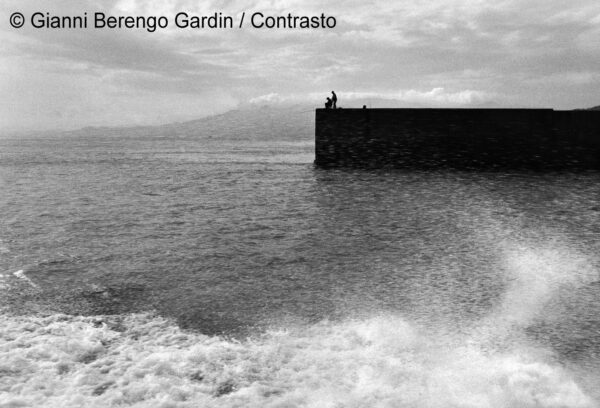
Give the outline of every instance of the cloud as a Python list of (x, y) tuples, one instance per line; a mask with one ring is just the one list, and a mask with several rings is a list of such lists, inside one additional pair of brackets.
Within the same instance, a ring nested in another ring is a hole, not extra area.
[(0, 88), (6, 101), (0, 105), (0, 116), (4, 127), (31, 127), (44, 128), (123, 123), (134, 117), (136, 122), (176, 121), (221, 111), (243, 103), (278, 103), (305, 98), (320, 106), (323, 93), (335, 89), (349, 98), (362, 95), (424, 105), (455, 106), (493, 102), (509, 106), (548, 106), (567, 109), (597, 105), (600, 93), (599, 42), (600, 3), (590, 0), (574, 0), (568, 3), (556, 0), (500, 0), (493, 2), (478, 0), (417, 0), (406, 2), (343, 0), (325, 3), (315, 0), (231, 0), (226, 2), (186, 0), (113, 0), (104, 2), (71, 0), (49, 3), (32, 0), (6, 2), (0, 18), (6, 21), (13, 10), (29, 15), (40, 9), (62, 16), (97, 11), (115, 15), (173, 15), (180, 11), (199, 15), (217, 12), (235, 15), (257, 11), (272, 15), (297, 14), (334, 15), (338, 23), (335, 30), (181, 30), (173, 28), (152, 33), (142, 30), (37, 30), (27, 27), (17, 30), (3, 24), (0, 28)]
[(290, 98), (285, 98), (276, 93), (270, 93), (265, 95), (261, 95), (257, 97), (251, 98), (248, 103), (255, 104), (263, 104), (268, 103), (266, 104), (278, 103), (286, 101), (291, 100)]
[(406, 102), (411, 102), (421, 104), (441, 105), (452, 106), (478, 104), (492, 100), (492, 96), (480, 91), (470, 90), (464, 90), (456, 92), (447, 92), (442, 88), (438, 87), (428, 91), (421, 91), (412, 89), (408, 90), (393, 92), (355, 92), (345, 93), (344, 97), (348, 99), (363, 99), (375, 98), (396, 100)]
[[(339, 99), (354, 105), (358, 102), (362, 103), (369, 100), (376, 99), (386, 100), (392, 102), (400, 102), (411, 103), (421, 106), (444, 106), (448, 107), (478, 105), (488, 102), (490, 102), (494, 99), (494, 95), (490, 95), (480, 91), (470, 90), (465, 90), (454, 92), (447, 92), (444, 88), (438, 87), (428, 91), (424, 91), (412, 89), (406, 90), (379, 92), (337, 92)], [(303, 93), (282, 95), (277, 93), (271, 93), (258, 96), (250, 99), (248, 103), (257, 105), (270, 104), (281, 104), (304, 103), (308, 101), (320, 101), (325, 99), (328, 95), (328, 91), (316, 93)]]

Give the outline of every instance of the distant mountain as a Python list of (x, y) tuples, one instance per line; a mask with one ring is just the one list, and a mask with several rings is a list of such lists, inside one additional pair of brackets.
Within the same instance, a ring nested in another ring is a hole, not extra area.
[(88, 127), (73, 131), (61, 132), (60, 136), (81, 137), (143, 137), (218, 138), (231, 140), (254, 139), (273, 139), (286, 140), (311, 139), (314, 135), (314, 107), (297, 105), (283, 107), (255, 106), (234, 110), (218, 115), (210, 116), (195, 120), (155, 126), (113, 127)]
[[(312, 140), (314, 136), (314, 125), (315, 109), (323, 107), (308, 103), (289, 105), (266, 105), (262, 106), (250, 105), (221, 114), (209, 116), (194, 120), (153, 126), (109, 127), (87, 127), (72, 131), (25, 132), (14, 133), (18, 137), (104, 137), (205, 138), (218, 138), (230, 140), (242, 140), (246, 139), (263, 140), (275, 139), (282, 140)], [(373, 98), (369, 99), (360, 99), (340, 100), (337, 105), (341, 108), (360, 108), (364, 105), (370, 108), (422, 108), (428, 106), (422, 106), (413, 102), (406, 102), (393, 99)], [(493, 103), (487, 103), (468, 107), (473, 108), (497, 108), (503, 107)], [(600, 110), (599, 106), (589, 109), (594, 110)]]
[(586, 110), (600, 111), (600, 104), (599, 106), (591, 107), (593, 108), (589, 108)]

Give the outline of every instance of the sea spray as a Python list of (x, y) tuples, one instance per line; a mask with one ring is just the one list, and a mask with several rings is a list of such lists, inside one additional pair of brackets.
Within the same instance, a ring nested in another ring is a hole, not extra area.
[(572, 293), (579, 287), (590, 283), (598, 279), (599, 274), (591, 258), (570, 247), (565, 243), (542, 243), (523, 242), (519, 243), (505, 244), (503, 251), (504, 268), (509, 283), (501, 304), (499, 308), (491, 313), (489, 319), (495, 319), (495, 324), (513, 325), (524, 327), (540, 316), (540, 312), (545, 311), (543, 318), (548, 319), (547, 306), (564, 289), (570, 289)]

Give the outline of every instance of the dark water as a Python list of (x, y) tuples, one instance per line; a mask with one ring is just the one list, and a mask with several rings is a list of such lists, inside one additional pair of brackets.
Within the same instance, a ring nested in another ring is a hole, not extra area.
[(314, 168), (312, 140), (282, 141), (108, 137), (50, 138), (0, 140), (0, 265), (3, 317), (0, 345), (0, 403), (31, 406), (155, 406), (466, 407), (596, 407), (600, 344), (600, 175), (592, 173), (552, 174), (321, 170)]

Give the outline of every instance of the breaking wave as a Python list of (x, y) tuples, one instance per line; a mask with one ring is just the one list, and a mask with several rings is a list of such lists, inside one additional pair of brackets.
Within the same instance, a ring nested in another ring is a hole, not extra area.
[(45, 317), (1, 317), (0, 378), (0, 406), (93, 407), (117, 406), (156, 407), (509, 407), (593, 407), (594, 403), (577, 384), (571, 374), (545, 353), (524, 346), (500, 351), (489, 348), (484, 344), (428, 334), (400, 317), (380, 316), (358, 321), (329, 322), (269, 331), (258, 337), (240, 341), (182, 331), (169, 320), (149, 314), (137, 314), (128, 316), (80, 317), (57, 315)]
[[(490, 315), (466, 331), (424, 326), (400, 315), (389, 313), (339, 321), (324, 321), (314, 324), (287, 324), (241, 340), (182, 330), (171, 320), (149, 313), (84, 317), (59, 314), (43, 316), (18, 316), (6, 314), (0, 316), (0, 407), (42, 406), (47, 407), (104, 407), (108, 406), (161, 407), (473, 407), (481, 408), (520, 407), (595, 407), (597, 403), (581, 385), (579, 376), (551, 352), (528, 342), (521, 332), (560, 288), (585, 283), (596, 278), (597, 272), (581, 255), (549, 248), (511, 247), (505, 250), (506, 269), (512, 271), (511, 282), (501, 303)], [(31, 283), (20, 270), (12, 279), (22, 283)]]

